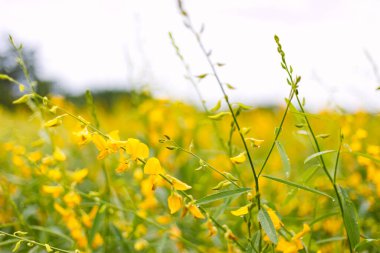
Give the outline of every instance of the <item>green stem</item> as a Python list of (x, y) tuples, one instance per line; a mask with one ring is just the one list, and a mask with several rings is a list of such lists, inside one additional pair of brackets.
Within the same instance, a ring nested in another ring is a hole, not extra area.
[[(24, 241), (28, 243), (30, 243), (34, 245), (37, 245), (46, 249), (46, 244), (32, 240), (31, 240), (27, 238), (18, 236), (14, 234), (10, 234), (3, 231), (0, 231), (0, 235), (5, 235), (19, 240), (20, 241)], [(76, 253), (80, 251), (76, 250), (72, 251), (62, 249), (52, 246), (49, 245), (51, 249), (52, 249), (58, 252), (71, 253)]]
[(205, 165), (212, 170), (223, 177), (237, 188), (241, 188), (237, 183), (230, 179), (228, 177), (213, 166), (194, 153), (181, 147), (177, 146), (176, 147), (177, 149), (184, 152), (189, 154), (198, 159), (204, 162)]
[(292, 87), (287, 104), (285, 111), (283, 115), (279, 126), (275, 134), (275, 138), (266, 157), (262, 166), (258, 174), (258, 176), (259, 178), (266, 165), (271, 155), (275, 145), (279, 137), (282, 130), (283, 125), (289, 109), (290, 107), (291, 102), (294, 96), (295, 92), (293, 88), (294, 87)]

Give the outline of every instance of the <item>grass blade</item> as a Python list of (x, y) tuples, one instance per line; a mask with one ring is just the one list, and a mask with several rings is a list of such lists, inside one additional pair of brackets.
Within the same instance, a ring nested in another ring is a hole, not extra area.
[(377, 247), (380, 248), (380, 243), (379, 245), (380, 239), (364, 239), (364, 240), (357, 244), (355, 248), (354, 247), (355, 252), (359, 252), (368, 248), (369, 247), (375, 245), (373, 244), (377, 244)]
[(318, 152), (313, 154), (309, 156), (304, 160), (304, 164), (305, 164), (311, 160), (315, 158), (323, 155), (329, 153), (338, 152), (335, 150), (326, 150), (324, 151)]
[(356, 247), (360, 240), (360, 231), (358, 223), (358, 219), (354, 204), (352, 202), (349, 198), (347, 193), (346, 190), (338, 185), (338, 190), (340, 197), (342, 201), (343, 209), (343, 217), (344, 223), (349, 240), (351, 248), (353, 249)]
[(274, 225), (269, 215), (265, 209), (263, 207), (258, 213), (258, 219), (262, 227), (269, 238), (274, 244), (276, 244), (278, 243), (278, 239)]
[(290, 175), (291, 166), (289, 157), (288, 157), (284, 147), (279, 141), (276, 141), (276, 146), (280, 154), (281, 159), (284, 167), (285, 175), (288, 179)]
[(253, 190), (250, 188), (240, 188), (238, 189), (230, 190), (218, 192), (219, 193), (209, 195), (199, 199), (196, 202), (196, 204), (201, 205), (212, 202), (218, 200), (228, 198), (233, 196), (242, 195), (240, 194)]
[(283, 179), (267, 175), (263, 175), (263, 177), (279, 182), (294, 187), (307, 191), (317, 194), (322, 195), (328, 197), (333, 200), (334, 200), (334, 198), (326, 193), (315, 189), (307, 186), (301, 185), (297, 183), (293, 182)]

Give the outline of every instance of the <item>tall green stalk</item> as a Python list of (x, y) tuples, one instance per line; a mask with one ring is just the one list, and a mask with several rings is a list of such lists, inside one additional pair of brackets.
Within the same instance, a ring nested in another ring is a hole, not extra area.
[[(275, 35), (275, 40), (278, 46), (278, 51), (282, 58), (282, 64), (283, 69), (287, 72), (288, 76), (287, 82), (294, 88), (295, 92), (295, 97), (298, 105), (306, 123), (307, 128), (311, 136), (316, 152), (321, 152), (321, 149), (308, 117), (305, 111), (304, 106), (299, 97), (297, 85), (300, 79), (300, 78), (293, 79), (292, 75), (293, 69), (287, 66), (285, 58), (285, 54), (280, 43), (277, 35)], [(337, 165), (339, 157), (342, 138), (341, 138), (339, 146), (339, 151), (338, 153), (334, 171), (334, 179), (330, 174), (327, 168), (326, 164), (322, 155), (318, 156), (321, 163), (323, 170), (329, 181), (333, 187), (335, 193), (337, 198), (340, 210), (343, 221), (344, 221), (344, 212), (343, 203), (340, 195), (338, 190), (338, 186), (336, 182)], [(353, 246), (350, 240), (349, 236), (347, 236), (350, 252), (353, 252)]]

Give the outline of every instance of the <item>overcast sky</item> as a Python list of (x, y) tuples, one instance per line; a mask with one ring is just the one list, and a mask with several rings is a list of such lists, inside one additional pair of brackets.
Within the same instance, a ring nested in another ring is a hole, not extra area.
[[(379, 32), (380, 18), (380, 1), (372, 0), (355, 1), (351, 0), (267, 0), (263, 1), (247, 0), (183, 0), (196, 27), (205, 24), (204, 44), (213, 51), (212, 60), (227, 64), (219, 70), (223, 80), (238, 88), (230, 93), (233, 101), (244, 101), (253, 105), (282, 103), (289, 91), (273, 38), (274, 33), (279, 35), (289, 63), (293, 65), (296, 73), (302, 76), (301, 92), (305, 97), (310, 108), (322, 108), (333, 104), (352, 110), (363, 109), (380, 110), (380, 92), (375, 91), (379, 84), (365, 50), (369, 53), (374, 62), (380, 64), (380, 36)], [(60, 86), (75, 92), (104, 85), (123, 88), (140, 87), (146, 83), (157, 96), (196, 101), (195, 91), (183, 77), (184, 71), (170, 43), (168, 32), (172, 32), (194, 74), (200, 74), (210, 71), (199, 49), (194, 38), (183, 25), (174, 0), (0, 0), (2, 11), (0, 18), (0, 35), (12, 34), (15, 40), (36, 49), (41, 63), (41, 73), (44, 77), (58, 80)], [(221, 95), (213, 78), (207, 78), (201, 85), (201, 90), (211, 106)], [(6, 47), (2, 39), (0, 50)]]

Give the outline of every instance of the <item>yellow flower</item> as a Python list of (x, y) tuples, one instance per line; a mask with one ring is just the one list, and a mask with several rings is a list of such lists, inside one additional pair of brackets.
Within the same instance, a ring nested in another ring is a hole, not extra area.
[(104, 242), (102, 236), (98, 233), (96, 233), (93, 239), (91, 246), (95, 249), (103, 245)]
[(170, 213), (173, 214), (177, 212), (182, 206), (182, 198), (178, 193), (174, 192), (168, 197), (168, 206), (170, 210)]
[(205, 216), (201, 213), (200, 209), (194, 204), (192, 203), (187, 206), (189, 207), (187, 207), (190, 212), (195, 218), (204, 219), (205, 219)]
[(211, 237), (216, 235), (217, 233), (217, 229), (213, 224), (211, 220), (208, 220), (206, 224), (209, 231), (209, 232), (208, 236)]
[(81, 218), (83, 223), (86, 227), (91, 228), (93, 223), (93, 221), (98, 211), (99, 207), (99, 206), (94, 205), (96, 206), (93, 206), (89, 214), (88, 214), (84, 212), (83, 211), (82, 216)]
[(246, 205), (242, 207), (241, 207), (238, 209), (230, 212), (234, 215), (237, 216), (242, 216), (248, 213), (249, 212), (249, 208), (250, 204)]
[(64, 196), (63, 201), (64, 199), (64, 202), (68, 205), (66, 206), (73, 207), (80, 204), (81, 200), (81, 196), (76, 193), (72, 191), (68, 193)]
[(137, 251), (141, 251), (147, 248), (149, 244), (145, 239), (140, 238), (140, 239), (137, 240), (134, 245), (134, 249)]
[(34, 163), (38, 162), (42, 157), (42, 153), (39, 151), (34, 151), (36, 152), (32, 152), (27, 155), (29, 156), (27, 156), (30, 161)]
[(245, 138), (246, 141), (250, 141), (253, 146), (259, 148), (264, 141), (264, 140), (257, 139), (253, 138)]
[(88, 171), (89, 172), (87, 168), (82, 168), (84, 169), (78, 170), (76, 171), (71, 174), (71, 178), (73, 182), (79, 183), (82, 182), (84, 178), (88, 175)]
[(126, 143), (126, 153), (130, 155), (132, 160), (136, 160), (139, 158), (144, 159), (148, 157), (149, 155), (149, 148), (145, 144), (141, 142), (137, 139), (131, 138), (129, 138)]
[(82, 130), (73, 133), (74, 135), (75, 140), (79, 146), (81, 146), (85, 144), (91, 140), (92, 138), (91, 134), (90, 133), (87, 128), (88, 127), (84, 127)]
[(61, 179), (62, 175), (62, 174), (59, 169), (52, 169), (47, 172), (47, 176), (52, 180), (57, 181)]
[(129, 168), (130, 164), (129, 166), (129, 161), (127, 160), (123, 161), (121, 161), (115, 171), (118, 173), (122, 173), (126, 171)]
[(230, 158), (231, 162), (235, 164), (240, 164), (246, 161), (246, 159), (245, 152), (243, 152), (238, 155), (234, 157)]
[(144, 174), (153, 175), (157, 175), (163, 172), (163, 170), (161, 166), (160, 162), (157, 158), (153, 157), (151, 158), (149, 158), (144, 167)]
[(291, 241), (287, 241), (282, 237), (280, 237), (279, 241), (276, 247), (276, 251), (280, 251), (284, 253), (296, 253), (300, 250), (303, 249), (303, 245), (301, 240), (303, 236), (311, 230), (308, 224), (304, 224), (303, 226), (303, 230), (292, 237)]
[(65, 114), (58, 116), (51, 120), (47, 121), (44, 125), (46, 127), (54, 127), (58, 126), (62, 124), (62, 118), (67, 115)]
[(63, 152), (62, 150), (57, 147), (56, 147), (54, 152), (53, 155), (54, 159), (57, 161), (64, 161), (66, 160), (66, 156)]
[(63, 187), (59, 185), (56, 186), (52, 186), (44, 185), (43, 184), (42, 189), (43, 192), (48, 194), (52, 194), (54, 198), (58, 198), (63, 191)]
[(192, 187), (183, 182), (176, 178), (169, 175), (165, 175), (171, 182), (174, 189), (176, 190), (180, 190), (184, 191), (192, 188)]
[(102, 160), (103, 159), (110, 153), (107, 147), (107, 143), (105, 139), (103, 137), (96, 133), (94, 133), (92, 137), (92, 140), (94, 144), (99, 151), (99, 153), (97, 157), (98, 160)]
[(283, 225), (283, 224), (275, 212), (275, 211), (268, 207), (266, 207), (266, 209), (271, 220), (272, 220), (272, 224), (273, 223), (276, 230), (280, 229)]

